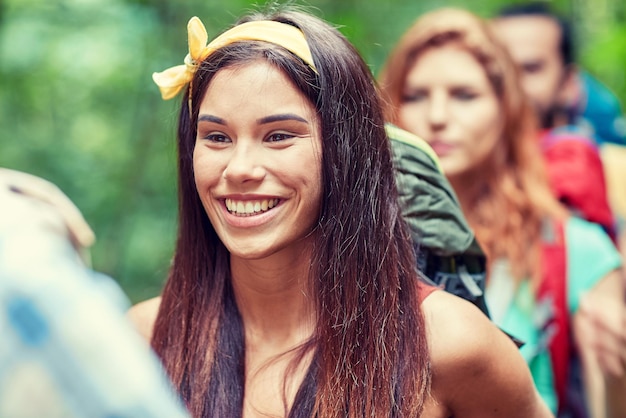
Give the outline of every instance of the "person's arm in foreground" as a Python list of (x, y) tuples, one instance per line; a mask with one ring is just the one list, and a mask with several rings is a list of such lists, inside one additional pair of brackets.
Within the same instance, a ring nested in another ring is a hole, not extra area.
[(529, 369), (514, 343), (483, 314), (471, 304), (447, 293), (439, 291), (429, 296), (423, 303), (424, 314), (426, 318), (433, 368), (433, 378), (432, 391), (433, 397), (447, 408), (447, 416), (458, 418), (483, 418), (496, 417), (519, 418), (540, 418), (553, 416), (536, 390)]
[(622, 418), (626, 416), (626, 399), (624, 395), (626, 391), (626, 308), (624, 302), (626, 284), (621, 270), (613, 270), (602, 279), (584, 298), (578, 311), (574, 316), (573, 321), (575, 340), (581, 359), (589, 409), (591, 417)]

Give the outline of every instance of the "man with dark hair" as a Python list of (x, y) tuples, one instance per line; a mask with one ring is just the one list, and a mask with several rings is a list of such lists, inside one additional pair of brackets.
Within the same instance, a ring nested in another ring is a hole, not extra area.
[(568, 23), (552, 14), (543, 3), (531, 3), (510, 6), (502, 10), (499, 17), (494, 21), (497, 34), (519, 67), (523, 88), (537, 109), (543, 126), (547, 128), (571, 122), (572, 115), (566, 104), (572, 97), (575, 84), (574, 55), (571, 30)]
[(564, 125), (575, 125), (581, 133), (592, 138), (597, 144), (610, 143), (626, 145), (626, 124), (619, 101), (609, 89), (589, 74), (575, 66), (576, 54), (574, 43), (574, 34), (570, 23), (552, 11), (546, 3), (534, 2), (508, 6), (502, 9), (499, 15), (494, 21), (496, 32), (514, 60), (519, 66), (523, 88), (536, 107), (544, 128), (552, 128)]

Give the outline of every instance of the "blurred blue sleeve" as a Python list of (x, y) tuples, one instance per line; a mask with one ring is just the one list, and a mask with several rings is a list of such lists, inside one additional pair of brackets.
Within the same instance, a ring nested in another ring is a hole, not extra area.
[(626, 118), (623, 113), (622, 106), (616, 95), (606, 86), (587, 72), (580, 70), (580, 78), (582, 94), (582, 101), (579, 105), (580, 114), (577, 123), (587, 127), (592, 133), (598, 144), (610, 143), (620, 145), (626, 145)]
[(126, 319), (125, 312), (129, 305), (127, 298), (114, 280), (89, 268), (85, 248), (93, 242), (93, 234), (77, 209), (65, 195), (53, 185), (33, 176), (0, 168), (0, 332), (2, 336), (0, 347), (0, 417), (67, 418), (141, 417), (186, 418), (187, 414), (171, 387), (154, 353)]

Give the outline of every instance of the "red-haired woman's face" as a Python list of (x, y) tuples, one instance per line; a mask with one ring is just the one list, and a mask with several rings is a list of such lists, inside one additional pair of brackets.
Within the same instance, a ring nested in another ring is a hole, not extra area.
[(302, 244), (310, 234), (318, 219), (321, 202), (321, 145), (320, 128), (316, 109), (282, 72), (264, 61), (256, 61), (242, 66), (220, 70), (212, 80), (200, 106), (196, 141), (193, 157), (195, 181), (199, 196), (210, 220), (218, 235), (233, 257), (248, 259), (265, 258), (279, 253), (293, 260), (303, 252)]
[(398, 124), (403, 128), (420, 136), (431, 145), (440, 158), (444, 173), (450, 177), (458, 176), (476, 168), (490, 156), (502, 134), (503, 118), (499, 101), (489, 81), (482, 65), (467, 51), (453, 44), (430, 48), (420, 54), (408, 72), (402, 94)]

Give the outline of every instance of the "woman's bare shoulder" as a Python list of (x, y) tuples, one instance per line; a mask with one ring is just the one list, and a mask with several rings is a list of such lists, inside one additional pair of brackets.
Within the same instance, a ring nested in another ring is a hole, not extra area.
[(550, 414), (536, 392), (529, 370), (513, 341), (492, 323), (477, 307), (462, 299), (442, 291), (436, 291), (423, 301), (422, 308), (425, 319), (433, 374), (432, 389), (431, 393), (438, 403), (446, 406), (450, 416), (461, 417), (548, 417)]
[(160, 305), (161, 297), (156, 297), (139, 303), (131, 307), (127, 312), (127, 316), (138, 331), (147, 341), (151, 340), (154, 325)]
[(501, 333), (481, 311), (469, 302), (443, 291), (435, 291), (421, 303), (427, 329), (429, 345), (433, 366), (441, 371), (449, 368), (455, 372), (463, 361), (474, 363), (485, 355), (484, 346), (489, 344), (490, 339)]

